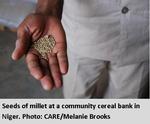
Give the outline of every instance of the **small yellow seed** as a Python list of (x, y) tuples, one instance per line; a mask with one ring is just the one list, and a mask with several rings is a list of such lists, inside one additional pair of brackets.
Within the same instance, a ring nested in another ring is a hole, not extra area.
[(56, 44), (56, 42), (53, 36), (51, 35), (47, 35), (41, 38), (35, 42), (33, 42), (32, 46), (31, 44), (31, 48), (32, 48), (38, 51), (41, 56), (40, 57), (44, 59), (48, 60), (47, 54), (50, 53), (52, 53), (53, 49)]

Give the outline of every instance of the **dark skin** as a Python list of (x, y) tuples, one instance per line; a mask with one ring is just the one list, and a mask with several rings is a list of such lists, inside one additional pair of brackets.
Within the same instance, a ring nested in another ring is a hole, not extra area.
[[(16, 47), (12, 55), (13, 60), (18, 60), (23, 56), (25, 55), (26, 62), (31, 75), (35, 78), (40, 81), (42, 86), (45, 90), (49, 90), (55, 87), (59, 89), (62, 85), (62, 75), (67, 73), (68, 68), (68, 64), (66, 47), (66, 40), (65, 33), (60, 20), (61, 18), (62, 5), (61, 0), (38, 0), (36, 11), (34, 14), (31, 14), (27, 16), (24, 20), (19, 26), (17, 30), (17, 36)], [(48, 61), (40, 58), (38, 52), (32, 49), (30, 49), (31, 43), (37, 41), (37, 40), (46, 35), (53, 35), (56, 41), (56, 45), (53, 50), (52, 54), (48, 53)]]

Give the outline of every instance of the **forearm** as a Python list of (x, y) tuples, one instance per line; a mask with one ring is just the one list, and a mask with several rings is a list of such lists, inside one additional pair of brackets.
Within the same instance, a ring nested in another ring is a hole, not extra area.
[(55, 16), (59, 18), (61, 18), (63, 5), (63, 0), (38, 0), (38, 2), (36, 8), (36, 13), (38, 13), (46, 15), (50, 15)]

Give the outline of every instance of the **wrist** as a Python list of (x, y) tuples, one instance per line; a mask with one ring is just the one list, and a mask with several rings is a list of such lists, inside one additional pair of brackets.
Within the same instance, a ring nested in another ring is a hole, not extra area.
[(38, 14), (49, 16), (53, 16), (59, 19), (61, 19), (62, 12), (63, 0), (45, 0), (43, 3), (43, 0), (38, 0), (38, 2), (36, 8), (35, 13)]

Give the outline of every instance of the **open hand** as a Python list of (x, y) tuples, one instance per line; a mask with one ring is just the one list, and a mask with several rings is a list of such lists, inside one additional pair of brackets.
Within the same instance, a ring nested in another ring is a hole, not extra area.
[[(49, 90), (53, 88), (54, 87), (58, 88), (62, 86), (62, 74), (66, 74), (68, 69), (67, 50), (65, 33), (61, 24), (60, 20), (55, 17), (37, 14), (32, 14), (28, 16), (27, 16), (18, 28), (17, 32), (17, 36), (16, 47), (12, 55), (12, 59), (16, 60), (20, 59), (23, 55), (26, 55), (26, 62), (29, 70), (32, 76), (38, 80), (40, 80), (42, 85), (45, 90)], [(32, 42), (34, 42), (46, 35), (51, 35), (55, 38), (56, 44), (53, 50), (53, 53), (49, 53), (48, 56), (48, 61), (40, 58), (38, 53), (36, 50), (30, 49)]]

